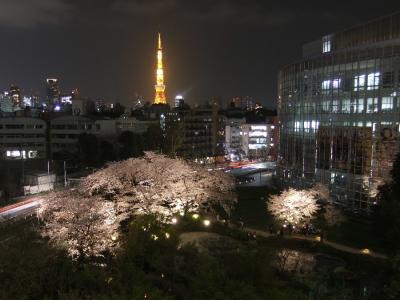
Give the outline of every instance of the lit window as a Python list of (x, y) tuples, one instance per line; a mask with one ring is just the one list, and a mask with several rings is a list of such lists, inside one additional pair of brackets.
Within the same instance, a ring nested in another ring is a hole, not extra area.
[(249, 131), (249, 136), (252, 137), (256, 136), (257, 137), (262, 136), (260, 137), (265, 137), (267, 136), (267, 132), (259, 131), (251, 131), (250, 133)]
[(378, 112), (378, 98), (368, 98), (367, 101), (367, 113), (373, 113)]
[(337, 113), (339, 109), (339, 104), (338, 100), (333, 100), (332, 103), (332, 111), (333, 113)]
[(378, 72), (376, 73), (372, 73), (368, 74), (368, 88), (366, 89), (371, 90), (378, 89), (378, 88), (380, 81), (380, 73)]
[(324, 38), (323, 36), (322, 43), (322, 52), (325, 53), (331, 52), (331, 37), (329, 36), (325, 36)]
[(351, 103), (349, 99), (346, 99), (342, 101), (342, 113), (350, 113), (351, 107)]
[(364, 90), (365, 88), (365, 83), (366, 75), (359, 75), (354, 77), (354, 91)]
[(311, 127), (316, 130), (317, 129), (319, 128), (319, 121), (314, 121), (314, 119), (311, 123)]
[(9, 158), (21, 158), (22, 151), (16, 150), (7, 150), (6, 152), (6, 156)]
[(261, 126), (251, 126), (251, 130), (265, 130), (268, 128), (264, 125), (259, 125)]
[(331, 81), (330, 80), (326, 80), (322, 82), (322, 90), (329, 90), (330, 88)]
[(332, 81), (332, 85), (333, 89), (339, 89), (341, 83), (341, 79), (335, 79)]
[(300, 129), (300, 123), (301, 122), (297, 121), (295, 123), (295, 130), (297, 133)]
[(308, 132), (310, 131), (310, 127), (311, 123), (310, 121), (304, 121), (303, 125), (304, 131), (304, 132)]
[(382, 101), (381, 110), (384, 111), (389, 111), (393, 109), (393, 97), (382, 97)]
[(38, 151), (28, 151), (28, 157), (31, 158), (37, 158), (38, 156)]
[(364, 99), (357, 99), (356, 106), (356, 112), (358, 113), (362, 113), (364, 110)]
[(323, 101), (322, 106), (323, 112), (329, 112), (330, 110), (330, 101)]

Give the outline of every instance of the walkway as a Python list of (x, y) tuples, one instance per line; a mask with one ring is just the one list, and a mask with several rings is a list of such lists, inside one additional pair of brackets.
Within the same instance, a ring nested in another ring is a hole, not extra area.
[[(388, 257), (386, 255), (374, 252), (366, 248), (364, 249), (360, 249), (354, 248), (341, 244), (326, 240), (321, 241), (319, 236), (308, 236), (296, 234), (288, 234), (281, 236), (286, 239), (303, 240), (313, 242), (320, 242), (324, 244), (337, 250), (353, 254), (365, 255), (370, 256), (376, 258), (387, 259)], [(266, 238), (279, 236), (278, 235), (248, 227), (244, 227), (243, 230), (249, 232), (255, 232), (259, 236)]]

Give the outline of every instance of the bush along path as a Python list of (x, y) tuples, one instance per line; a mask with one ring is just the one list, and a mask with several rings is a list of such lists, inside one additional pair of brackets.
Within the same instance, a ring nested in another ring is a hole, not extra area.
[(365, 248), (361, 249), (352, 247), (342, 244), (330, 241), (325, 238), (320, 234), (300, 234), (293, 232), (284, 232), (284, 234), (280, 234), (284, 231), (281, 230), (276, 233), (276, 231), (273, 232), (257, 229), (250, 227), (244, 226), (243, 222), (236, 223), (222, 220), (215, 220), (222, 225), (235, 230), (241, 230), (249, 236), (254, 238), (258, 237), (267, 238), (276, 237), (280, 237), (286, 239), (296, 240), (300, 240), (312, 242), (318, 242), (324, 245), (340, 251), (352, 254), (364, 255), (370, 257), (384, 259), (388, 259), (388, 256), (384, 254), (372, 251), (371, 249)]
[[(341, 251), (353, 254), (365, 255), (376, 258), (385, 259), (389, 258), (385, 255), (380, 253), (374, 252), (366, 248), (362, 249), (354, 248), (341, 244), (337, 243), (321, 238), (321, 235), (302, 235), (294, 233), (281, 235), (276, 234), (248, 227), (243, 227), (242, 230), (250, 234), (254, 234), (261, 237), (266, 238), (280, 236), (283, 238), (288, 239), (301, 240), (313, 242), (319, 242), (325, 245), (335, 249)], [(237, 226), (232, 225), (228, 226), (233, 228)]]

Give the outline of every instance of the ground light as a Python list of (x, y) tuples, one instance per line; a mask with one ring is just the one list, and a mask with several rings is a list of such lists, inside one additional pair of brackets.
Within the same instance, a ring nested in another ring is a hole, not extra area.
[(196, 213), (192, 215), (192, 218), (196, 220), (197, 219), (199, 218), (199, 215)]
[(211, 223), (210, 220), (204, 220), (203, 222), (206, 227), (210, 226)]
[(365, 248), (360, 251), (364, 254), (368, 254), (367, 255), (371, 253), (371, 251), (367, 248)]

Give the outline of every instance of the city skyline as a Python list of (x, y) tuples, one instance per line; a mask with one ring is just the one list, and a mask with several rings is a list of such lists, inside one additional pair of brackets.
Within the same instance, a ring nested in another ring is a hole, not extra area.
[(400, 299), (400, 200), (400, 12), (386, 3), (299, 2), (292, 5), (256, 0), (0, 0), (0, 125), (0, 287), (2, 299), (332, 299)]
[[(312, 12), (310, 6), (265, 4), (261, 1), (251, 1), (250, 5), (244, 5), (239, 1), (216, 1), (212, 3), (196, 4), (192, 1), (149, 1), (145, 3), (138, 1), (101, 1), (92, 6), (88, 0), (82, 3), (75, 1), (66, 2), (61, 0), (19, 4), (4, 0), (3, 12), (0, 16), (1, 32), (8, 45), (0, 50), (3, 71), (0, 75), (0, 90), (7, 90), (12, 83), (19, 86), (25, 94), (35, 90), (43, 97), (45, 93), (45, 79), (49, 77), (59, 78), (61, 90), (70, 90), (79, 87), (85, 97), (110, 99), (128, 106), (138, 93), (151, 103), (154, 96), (154, 35), (161, 30), (168, 37), (165, 69), (172, 81), (168, 82), (167, 100), (172, 101), (177, 94), (182, 94), (189, 101), (207, 100), (214, 96), (228, 99), (234, 96), (250, 96), (269, 107), (274, 107), (276, 102), (277, 71), (284, 65), (298, 59), (301, 45), (322, 35), (390, 13), (394, 10), (375, 3), (373, 11), (367, 3), (355, 10), (341, 11), (337, 8), (326, 9), (321, 5), (315, 5)], [(316, 20), (320, 26), (312, 26)], [(345, 6), (358, 7), (352, 3)]]

